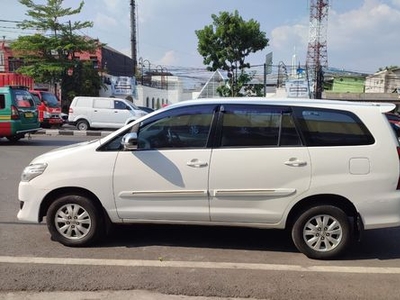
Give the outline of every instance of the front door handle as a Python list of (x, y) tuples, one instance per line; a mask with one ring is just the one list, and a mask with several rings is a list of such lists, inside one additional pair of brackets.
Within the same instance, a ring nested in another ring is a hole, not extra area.
[(208, 166), (208, 164), (209, 163), (200, 161), (197, 159), (192, 159), (191, 161), (187, 162), (187, 166), (193, 167), (195, 168), (199, 168)]

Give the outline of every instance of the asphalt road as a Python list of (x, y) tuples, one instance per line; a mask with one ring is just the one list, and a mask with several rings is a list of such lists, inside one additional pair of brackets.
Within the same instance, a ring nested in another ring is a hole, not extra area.
[(35, 156), (60, 146), (95, 138), (94, 136), (79, 135), (40, 134), (11, 145), (6, 139), (0, 139), (0, 299), (94, 299), (169, 299), (165, 296), (170, 294), (171, 299), (182, 299), (186, 296), (263, 299), (399, 299), (400, 265), (400, 228), (366, 231), (361, 242), (356, 244), (346, 256), (339, 260), (327, 261), (310, 260), (296, 250), (291, 241), (289, 234), (283, 231), (240, 228), (183, 226), (140, 225), (117, 227), (100, 244), (90, 248), (68, 248), (51, 240), (45, 225), (25, 224), (18, 222), (16, 215), (18, 210), (17, 189), (21, 171)]

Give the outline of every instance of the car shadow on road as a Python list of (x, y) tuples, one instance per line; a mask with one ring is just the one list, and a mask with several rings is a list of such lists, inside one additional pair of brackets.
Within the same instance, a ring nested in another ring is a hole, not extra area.
[(97, 246), (104, 247), (111, 247), (122, 246), (136, 248), (134, 247), (153, 246), (167, 246), (197, 248), (232, 249), (255, 250), (264, 250), (286, 252), (297, 252), (287, 231), (279, 230), (271, 230), (247, 228), (201, 226), (173, 225), (161, 225), (147, 224), (145, 225), (134, 225), (114, 226), (108, 236)]
[[(298, 253), (298, 251), (292, 242), (290, 232), (283, 230), (258, 229), (250, 228), (194, 226), (178, 225), (127, 225), (123, 226), (115, 226), (110, 233), (107, 238), (102, 241), (99, 247), (123, 247), (166, 246), (197, 248), (228, 249), (255, 251), (265, 251), (288, 252)], [(367, 260), (371, 259), (388, 260), (400, 258), (400, 228), (390, 228), (388, 229), (371, 230), (364, 232), (361, 241), (355, 242), (346, 254), (336, 259), (338, 260)]]

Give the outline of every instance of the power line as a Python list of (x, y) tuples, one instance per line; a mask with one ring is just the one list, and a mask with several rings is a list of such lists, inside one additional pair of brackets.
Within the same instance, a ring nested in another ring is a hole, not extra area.
[(22, 23), (22, 21), (8, 20), (4, 20), (0, 19), (0, 22), (15, 23)]

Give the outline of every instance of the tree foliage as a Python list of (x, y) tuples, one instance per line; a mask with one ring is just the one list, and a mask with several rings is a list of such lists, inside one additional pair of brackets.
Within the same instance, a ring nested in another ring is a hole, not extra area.
[(24, 63), (18, 70), (18, 72), (32, 77), (38, 82), (45, 83), (52, 83), (59, 82), (68, 70), (76, 65), (74, 61), (74, 54), (81, 52), (89, 52), (93, 53), (98, 46), (98, 42), (75, 33), (76, 31), (93, 26), (92, 22), (86, 21), (82, 22), (78, 21), (72, 22), (67, 17), (80, 13), (85, 1), (81, 1), (76, 9), (68, 8), (62, 8), (63, 0), (47, 0), (47, 4), (42, 5), (36, 4), (31, 0), (17, 0), (22, 4), (27, 7), (26, 15), (30, 17), (30, 20), (25, 20), (17, 26), (23, 29), (35, 29), (41, 32), (31, 35), (21, 36), (10, 45), (14, 54), (22, 59)]
[[(102, 80), (97, 71), (97, 69), (93, 68), (93, 63), (90, 61), (75, 61), (74, 72), (71, 74), (64, 74), (62, 79), (63, 85), (63, 99), (67, 99), (72, 100), (76, 96), (99, 96), (100, 89), (105, 87)], [(63, 111), (68, 111), (68, 107), (63, 107)], [(65, 105), (69, 106), (69, 101), (66, 101)]]
[(236, 9), (235, 13), (222, 12), (218, 15), (212, 14), (213, 23), (200, 30), (195, 31), (198, 38), (198, 51), (203, 57), (203, 63), (208, 66), (208, 70), (214, 71), (220, 69), (227, 71), (230, 77), (230, 83), (217, 89), (221, 96), (243, 96), (242, 89), (246, 84), (252, 80), (253, 74), (246, 73), (245, 69), (251, 67), (245, 60), (247, 56), (263, 49), (268, 46), (269, 39), (266, 38), (266, 33), (260, 30), (260, 24), (256, 21), (252, 19), (245, 22)]
[(400, 66), (394, 65), (390, 65), (392, 66), (387, 66), (383, 68), (379, 68), (378, 72), (379, 70), (379, 72), (382, 71), (386, 70), (388, 71), (392, 71), (400, 68), (398, 67)]

